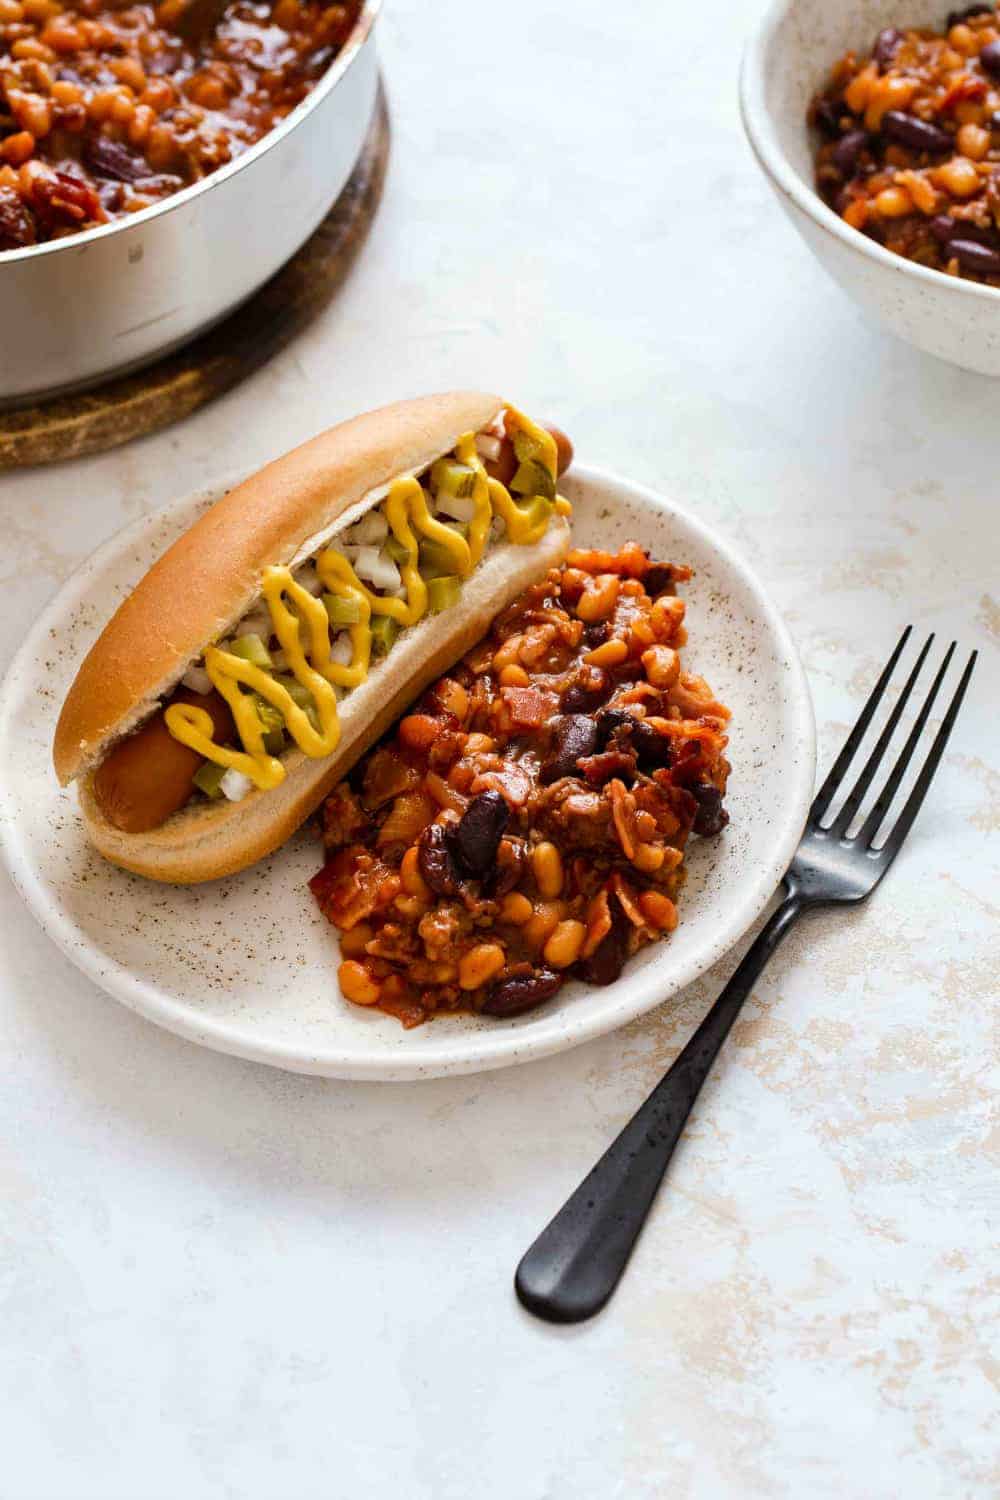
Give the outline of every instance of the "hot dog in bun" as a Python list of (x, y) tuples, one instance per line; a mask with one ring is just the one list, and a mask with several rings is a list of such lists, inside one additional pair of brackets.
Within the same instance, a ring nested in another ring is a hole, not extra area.
[(496, 396), (463, 391), (402, 402), (342, 423), (267, 466), (221, 499), (158, 560), (115, 614), (86, 657), (62, 707), (52, 757), (61, 784), (77, 779), (87, 835), (110, 861), (149, 878), (178, 883), (198, 882), (238, 871), (280, 846), (407, 704), (471, 645), (510, 601), (563, 557), (569, 545), (568, 503), (556, 495), (556, 481), (573, 452), (563, 434), (539, 426)]

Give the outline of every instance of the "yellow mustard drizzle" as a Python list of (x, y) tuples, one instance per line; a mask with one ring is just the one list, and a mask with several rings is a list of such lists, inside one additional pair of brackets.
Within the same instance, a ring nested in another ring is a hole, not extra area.
[(472, 566), (478, 565), (485, 550), (493, 517), (488, 477), (476, 447), (474, 434), (469, 433), (461, 437), (455, 447), (455, 454), (458, 461), (474, 471), (474, 477), (472, 498), (475, 509), (470, 525), (470, 533), (468, 543)]
[[(549, 431), (535, 423), (529, 418), (508, 407), (508, 418), (513, 417), (516, 425), (530, 437), (540, 450), (540, 456), (552, 475), (557, 477), (558, 469), (558, 450), (554, 439)], [(554, 503), (555, 513), (566, 518), (572, 515), (572, 505), (567, 499), (557, 494)], [(539, 539), (535, 534), (529, 534), (529, 529), (522, 516), (520, 529), (523, 534), (519, 537), (511, 533), (511, 540), (532, 541)]]
[[(212, 740), (213, 726), (209, 713), (193, 704), (172, 704), (164, 715), (169, 733), (210, 762), (244, 774), (260, 790), (276, 788), (287, 775), (280, 759), (267, 753), (264, 741), (266, 731), (253, 696), (258, 695), (279, 712), (293, 741), (308, 756), (319, 759), (332, 753), (341, 739), (335, 687), (354, 688), (368, 677), (372, 644), (371, 615), (387, 615), (403, 627), (417, 623), (427, 611), (428, 588), (419, 571), (419, 533), (446, 550), (459, 577), (467, 577), (484, 554), (494, 513), (504, 521), (510, 541), (520, 545), (536, 543), (547, 530), (548, 514), (534, 521), (500, 482), (488, 476), (470, 432), (456, 442), (454, 456), (474, 472), (472, 499), (474, 507), (468, 538), (430, 514), (425, 491), (413, 475), (394, 480), (383, 506), (389, 528), (407, 556), (399, 565), (406, 598), (378, 596), (364, 585), (345, 556), (328, 547), (314, 559), (325, 592), (357, 601), (361, 619), (349, 628), (353, 656), (349, 665), (330, 660), (330, 621), (324, 604), (297, 583), (287, 566), (266, 569), (261, 591), (292, 676), (311, 695), (318, 725), (271, 672), (216, 645), (205, 648), (204, 665), (210, 680), (229, 705), (243, 751), (221, 746)], [(557, 470), (557, 451), (552, 435), (509, 407), (508, 418), (530, 438), (553, 476)], [(557, 497), (554, 510), (565, 515), (569, 503)]]

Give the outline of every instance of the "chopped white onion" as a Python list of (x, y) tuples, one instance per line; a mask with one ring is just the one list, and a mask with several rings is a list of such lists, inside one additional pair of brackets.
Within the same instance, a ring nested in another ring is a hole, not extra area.
[(204, 668), (197, 665), (192, 665), (183, 676), (182, 681), (183, 685), (191, 690), (205, 696), (212, 691), (213, 685), (208, 673)]
[(270, 651), (272, 663), (272, 670), (276, 672), (287, 672), (289, 669), (289, 663), (287, 653), (282, 649)]
[(330, 660), (335, 663), (349, 666), (353, 658), (353, 648), (350, 636), (347, 631), (341, 631), (332, 641), (330, 649)]
[(386, 550), (380, 551), (373, 546), (359, 547), (354, 566), (357, 576), (370, 582), (374, 587), (384, 590), (394, 590), (400, 586), (401, 578), (398, 568)]
[(309, 593), (315, 597), (322, 593), (323, 587), (315, 566), (312, 562), (308, 562), (294, 575), (295, 581)]
[(235, 628), (234, 635), (235, 640), (249, 635), (258, 635), (266, 644), (272, 633), (270, 614), (262, 611), (253, 611), (245, 616)]
[(475, 501), (470, 497), (458, 497), (439, 492), (436, 498), (436, 507), (438, 512), (454, 519), (467, 523), (471, 523), (475, 515)]
[(223, 775), (220, 782), (220, 788), (223, 794), (229, 801), (236, 802), (243, 799), (252, 788), (253, 783), (249, 777), (235, 769), (230, 768)]
[(476, 435), (475, 444), (480, 457), (487, 461), (495, 461), (499, 459), (502, 445), (500, 438), (484, 433)]
[(388, 535), (388, 521), (379, 509), (369, 511), (345, 534), (351, 545), (369, 545), (383, 542)]

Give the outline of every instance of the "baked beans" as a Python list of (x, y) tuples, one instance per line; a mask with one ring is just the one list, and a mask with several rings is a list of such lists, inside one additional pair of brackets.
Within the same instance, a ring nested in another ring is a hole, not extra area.
[(1000, 287), (1000, 19), (994, 4), (980, 3), (949, 13), (943, 30), (886, 27), (878, 34), (869, 53), (848, 53), (835, 64), (826, 87), (812, 101), (808, 117), (820, 140), (816, 155), (816, 186), (826, 201), (848, 224), (901, 256), (942, 272)]
[(60, 238), (139, 210), (195, 182), (242, 154), (284, 118), (310, 91), (340, 51), (357, 18), (359, 0), (327, 5), (313, 0), (233, 0), (214, 29), (197, 44), (189, 44), (171, 30), (182, 0), (117, 7), (104, 0), (0, 0), (0, 252)]
[(679, 653), (686, 640), (684, 605), (674, 589), (691, 575), (685, 567), (654, 563), (634, 543), (618, 552), (578, 551), (497, 618), (487, 636), (403, 718), (395, 732), (369, 753), (329, 797), (322, 814), (328, 862), (310, 884), (320, 908), (341, 933), (340, 991), (348, 1000), (388, 1012), (410, 1027), (441, 1010), (469, 1009), (500, 1018), (521, 1014), (550, 999), (570, 975), (598, 985), (614, 981), (630, 954), (674, 930), (688, 837), (717, 835), (725, 825), (727, 710), (702, 678), (683, 672)]

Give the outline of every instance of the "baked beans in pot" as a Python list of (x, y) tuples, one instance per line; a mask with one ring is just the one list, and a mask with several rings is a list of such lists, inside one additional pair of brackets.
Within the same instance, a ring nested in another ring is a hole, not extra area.
[(104, 0), (0, 0), (0, 251), (17, 249), (65, 236), (134, 213), (203, 178), (250, 149), (305, 98), (340, 52), (358, 18), (359, 0), (325, 5), (312, 0), (232, 1), (213, 30), (192, 46), (172, 31), (183, 0), (115, 7)]

